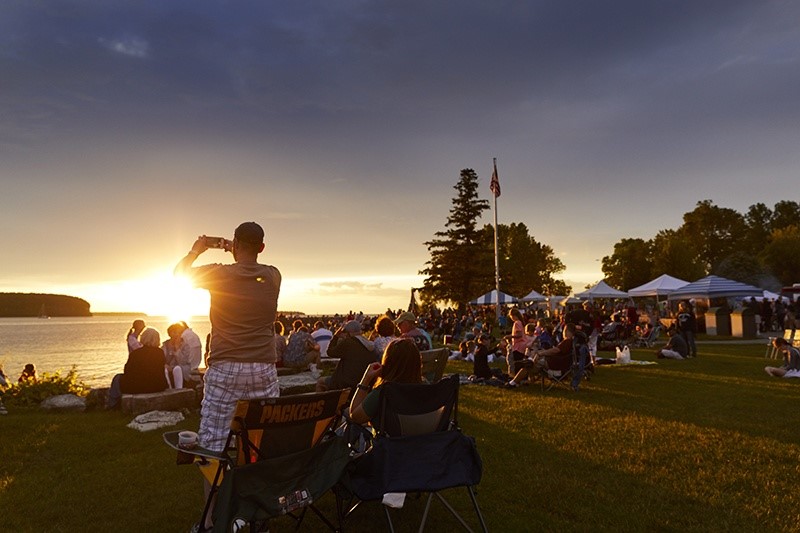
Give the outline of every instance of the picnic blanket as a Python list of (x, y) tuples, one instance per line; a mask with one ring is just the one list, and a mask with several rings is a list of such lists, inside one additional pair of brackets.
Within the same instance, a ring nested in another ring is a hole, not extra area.
[(151, 411), (137, 416), (129, 423), (127, 427), (137, 430), (141, 432), (149, 431), (164, 427), (172, 426), (183, 420), (184, 416), (181, 412), (173, 411)]

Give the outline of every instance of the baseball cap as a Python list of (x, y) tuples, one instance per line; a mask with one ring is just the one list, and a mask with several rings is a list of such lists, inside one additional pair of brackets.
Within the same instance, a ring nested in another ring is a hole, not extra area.
[(235, 238), (240, 241), (258, 245), (263, 244), (264, 232), (261, 226), (254, 222), (244, 222), (237, 227), (234, 234)]
[(362, 326), (357, 320), (352, 320), (345, 323), (343, 327), (344, 331), (353, 334), (360, 334), (362, 331)]
[(397, 325), (405, 321), (416, 322), (416, 317), (411, 311), (407, 311), (400, 314), (393, 322)]

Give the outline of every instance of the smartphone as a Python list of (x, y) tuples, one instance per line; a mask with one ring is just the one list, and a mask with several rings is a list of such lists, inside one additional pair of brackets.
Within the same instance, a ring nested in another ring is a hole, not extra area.
[(205, 245), (209, 248), (214, 248), (225, 249), (225, 239), (221, 237), (216, 237), (204, 236)]

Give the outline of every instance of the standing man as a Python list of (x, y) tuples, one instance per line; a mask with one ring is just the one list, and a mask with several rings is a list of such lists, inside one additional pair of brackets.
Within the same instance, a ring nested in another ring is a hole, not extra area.
[[(281, 274), (276, 267), (257, 263), (257, 255), (264, 250), (264, 231), (256, 222), (245, 222), (237, 227), (232, 241), (201, 236), (195, 241), (187, 255), (176, 265), (175, 274), (189, 277), (195, 286), (209, 290), (211, 298), (210, 306), (211, 344), (204, 381), (204, 397), (202, 403), (198, 445), (217, 452), (223, 450), (237, 401), (243, 399), (278, 397), (279, 389), (275, 365), (276, 357), (274, 324), (281, 281)], [(191, 267), (198, 256), (208, 250), (208, 245), (232, 252), (235, 263), (231, 264), (211, 264), (198, 267)], [(201, 528), (210, 526), (210, 512), (206, 524), (200, 524)]]
[(689, 352), (688, 357), (697, 357), (697, 350), (695, 340), (695, 334), (697, 330), (697, 323), (693, 308), (690, 302), (684, 301), (679, 303), (679, 312), (677, 318), (677, 327), (678, 331), (688, 346)]

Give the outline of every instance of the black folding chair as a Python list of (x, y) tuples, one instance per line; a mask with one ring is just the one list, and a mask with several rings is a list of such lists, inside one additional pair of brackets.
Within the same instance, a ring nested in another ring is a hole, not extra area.
[(560, 355), (553, 355), (545, 356), (546, 364), (541, 370), (541, 384), (542, 390), (549, 390), (556, 386), (570, 387), (570, 382), (574, 368), (574, 358), (572, 354)]
[(164, 441), (185, 456), (190, 455), (198, 461), (211, 485), (211, 491), (205, 505), (200, 523), (204, 523), (216, 495), (216, 502), (213, 507), (214, 532), (228, 532), (233, 521), (240, 520), (250, 524), (250, 531), (266, 530), (270, 519), (286, 515), (294, 518), (298, 528), (309, 508), (332, 530), (340, 531), (341, 516), (336, 516), (336, 524), (320, 512), (314, 503), (339, 481), (350, 460), (350, 450), (346, 438), (333, 431), (341, 424), (342, 409), (346, 406), (350, 389), (293, 395), (283, 397), (238, 401), (224, 452), (217, 453), (201, 448), (181, 451), (177, 432), (164, 433)]
[[(473, 488), (481, 481), (482, 464), (474, 439), (461, 433), (457, 422), (459, 375), (452, 375), (434, 384), (409, 384), (385, 383), (380, 388), (380, 413), (373, 422), (376, 433), (371, 448), (354, 462), (352, 469), (344, 484), (349, 490), (355, 501), (346, 514), (352, 513), (362, 502), (380, 500), (388, 493), (419, 493), (428, 495), (419, 528), (423, 532), (433, 499), (439, 500), (467, 531), (472, 531), (471, 527), (441, 493), (446, 489), (465, 487), (482, 531), (488, 531)], [(388, 505), (383, 505), (384, 514), (390, 531), (395, 531)]]

